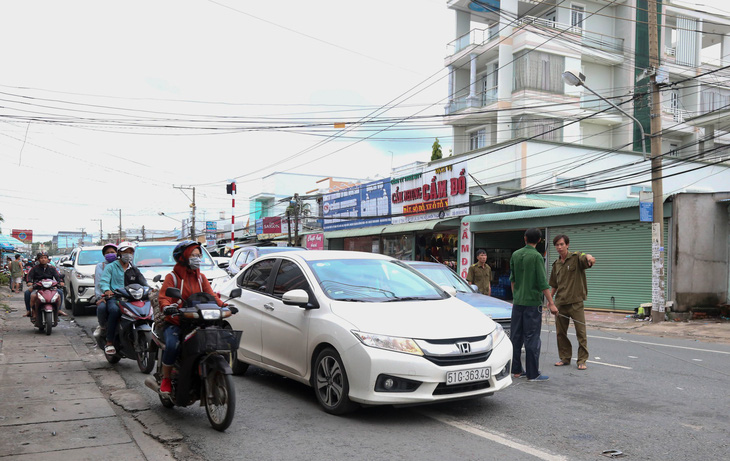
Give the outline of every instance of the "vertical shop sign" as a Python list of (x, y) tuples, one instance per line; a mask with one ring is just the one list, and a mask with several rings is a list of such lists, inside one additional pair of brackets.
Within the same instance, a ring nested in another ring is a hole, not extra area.
[(467, 276), (469, 267), (471, 266), (471, 241), (472, 239), (470, 229), (470, 223), (462, 221), (460, 226), (459, 247), (459, 273), (465, 280)]

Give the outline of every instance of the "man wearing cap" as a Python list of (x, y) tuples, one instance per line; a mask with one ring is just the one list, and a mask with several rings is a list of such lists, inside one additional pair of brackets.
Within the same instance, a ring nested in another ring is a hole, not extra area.
[(476, 285), (480, 293), (486, 295), (491, 295), (491, 283), (492, 273), (491, 268), (487, 263), (487, 254), (485, 250), (481, 249), (477, 251), (477, 263), (469, 267), (466, 279), (469, 284)]
[(559, 234), (554, 237), (553, 242), (559, 256), (553, 263), (549, 284), (552, 288), (551, 293), (559, 312), (556, 316), (556, 331), (559, 359), (554, 366), (566, 366), (570, 364), (572, 356), (572, 345), (567, 333), (572, 318), (579, 346), (577, 360), (577, 368), (584, 371), (587, 367), (586, 362), (589, 356), (587, 348), (587, 337), (583, 302), (587, 297), (587, 284), (585, 270), (593, 266), (596, 258), (589, 254), (569, 251), (569, 237), (564, 234)]

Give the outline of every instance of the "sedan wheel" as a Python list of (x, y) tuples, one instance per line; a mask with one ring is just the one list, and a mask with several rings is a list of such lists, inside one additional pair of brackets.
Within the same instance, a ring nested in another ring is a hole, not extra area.
[(352, 411), (357, 408), (357, 404), (349, 400), (349, 384), (346, 372), (339, 355), (333, 348), (327, 348), (320, 352), (317, 357), (315, 363), (315, 374), (313, 377), (313, 385), (317, 399), (326, 412), (337, 415), (345, 414)]

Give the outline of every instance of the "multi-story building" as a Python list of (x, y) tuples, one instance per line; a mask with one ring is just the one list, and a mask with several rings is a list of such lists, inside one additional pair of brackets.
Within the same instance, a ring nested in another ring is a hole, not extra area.
[[(613, 1), (588, 1), (448, 0), (447, 6), (456, 12), (456, 39), (449, 44), (445, 64), (449, 70), (449, 90), (445, 121), (453, 128), (453, 153), (470, 158), (469, 171), (493, 193), (506, 190), (536, 192), (568, 188), (579, 194), (594, 184), (616, 184), (616, 188), (590, 193), (600, 200), (622, 200), (650, 187), (648, 161), (643, 166), (644, 175), (637, 173), (641, 166), (629, 166), (643, 159), (639, 125), (585, 89), (565, 84), (561, 74), (570, 69), (586, 75), (585, 85), (639, 119), (648, 135), (650, 130), (648, 71), (650, 72), (646, 2), (637, 0)], [(659, 44), (662, 120), (662, 151), (669, 174), (679, 171), (672, 162), (697, 161), (696, 167), (722, 159), (729, 144), (730, 116), (730, 90), (724, 83), (729, 72), (722, 67), (730, 64), (730, 18), (708, 14), (669, 1), (661, 4)], [(688, 185), (708, 191), (725, 189), (728, 178), (724, 173), (709, 176), (707, 169), (666, 178), (664, 192), (687, 190)], [(618, 174), (625, 176), (636, 173), (632, 181), (610, 180)]]

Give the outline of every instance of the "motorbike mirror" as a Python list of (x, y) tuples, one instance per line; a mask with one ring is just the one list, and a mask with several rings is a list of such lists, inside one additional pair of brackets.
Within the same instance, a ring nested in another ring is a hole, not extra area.
[(167, 297), (179, 299), (181, 298), (181, 293), (179, 289), (174, 287), (168, 287), (165, 292), (165, 294)]
[(230, 298), (238, 298), (242, 295), (242, 291), (241, 288), (236, 288), (232, 290), (231, 291), (229, 295)]
[(153, 277), (153, 282), (159, 282), (161, 279), (162, 278), (160, 274), (158, 274)]

